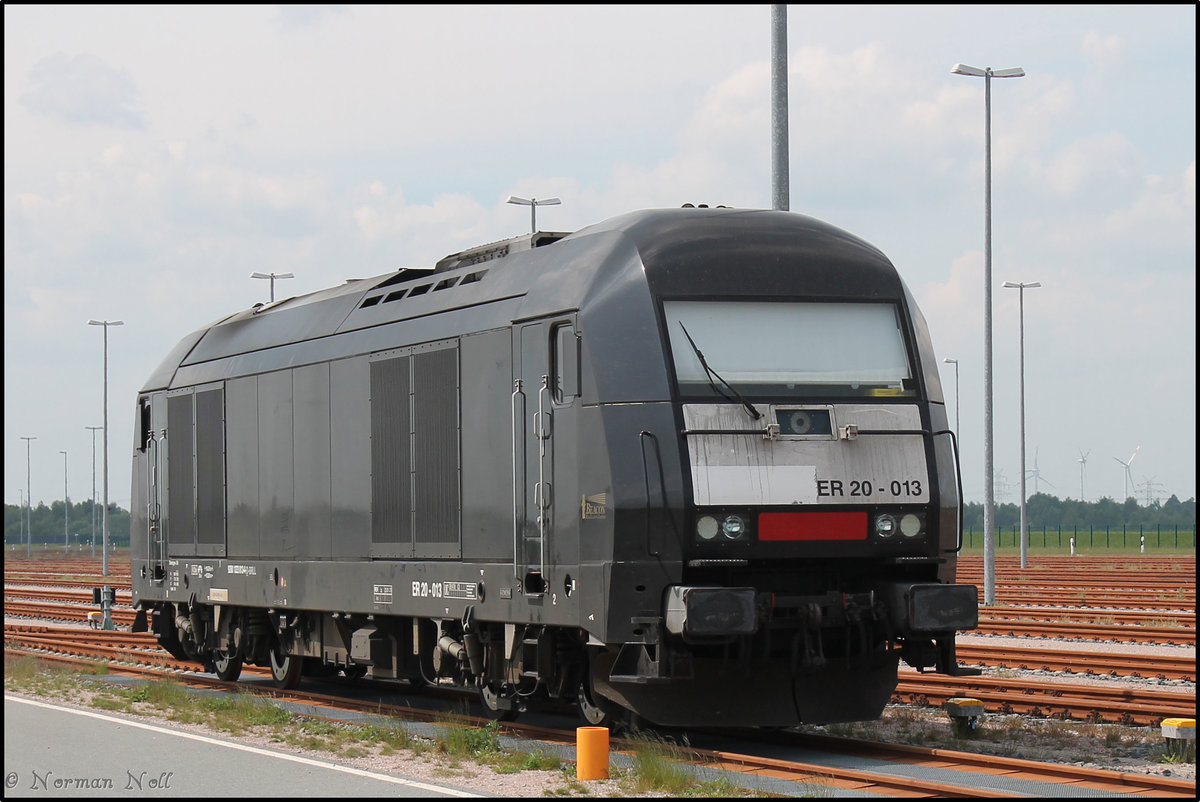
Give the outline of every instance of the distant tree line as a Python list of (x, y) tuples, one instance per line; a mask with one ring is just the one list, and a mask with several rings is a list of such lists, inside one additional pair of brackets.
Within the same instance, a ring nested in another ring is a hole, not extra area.
[[(1181, 502), (1174, 494), (1165, 502), (1157, 502), (1144, 506), (1131, 497), (1121, 504), (1106, 496), (1095, 502), (1085, 502), (1072, 499), (1061, 499), (1045, 493), (1035, 493), (1026, 503), (1027, 528), (1031, 531), (1049, 529), (1119, 529), (1123, 528), (1153, 530), (1157, 527), (1166, 530), (1176, 528), (1194, 530), (1196, 525), (1196, 499), (1192, 498)], [(1020, 506), (1016, 503), (1004, 503), (995, 505), (995, 523), (998, 528), (1020, 527)], [(964, 507), (964, 530), (979, 530), (983, 529), (983, 503), (969, 502)]]
[[(93, 528), (93, 509), (95, 517), (95, 543), (99, 547), (102, 537), (102, 504), (93, 505), (91, 498), (78, 503), (70, 502), (66, 512), (66, 528), (73, 548), (76, 544), (90, 547)], [(60, 546), (64, 541), (64, 505), (62, 501), (54, 501), (48, 506), (41, 502), (29, 510), (32, 535), (30, 542), (34, 544), (47, 543)], [(130, 537), (130, 512), (110, 502), (108, 516), (110, 546), (128, 546)], [(4, 544), (23, 544), (21, 519), (26, 510), (18, 505), (4, 504)]]

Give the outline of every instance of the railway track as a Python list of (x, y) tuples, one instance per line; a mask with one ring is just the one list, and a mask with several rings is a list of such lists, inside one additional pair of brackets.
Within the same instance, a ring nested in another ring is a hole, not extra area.
[[(1195, 611), (1195, 593), (1181, 597), (1169, 591), (1153, 592), (1092, 590), (1074, 589), (1067, 593), (1059, 592), (1052, 588), (1038, 589), (1023, 586), (1015, 589), (999, 588), (996, 594), (997, 603), (1002, 605), (1057, 606), (1067, 609), (1095, 608), (1107, 611), (1114, 610)], [(980, 592), (979, 599), (982, 610), (987, 608), (983, 606), (982, 583), (979, 582)]]
[[(1117, 772), (954, 751), (789, 733), (773, 735), (773, 746), (792, 745), (855, 758), (856, 762), (899, 764), (927, 767), (935, 764), (942, 773), (969, 772), (973, 778), (968, 782), (950, 782), (849, 766), (779, 759), (745, 751), (683, 747), (673, 750), (673, 758), (684, 760), (709, 770), (721, 770), (746, 777), (746, 787), (761, 787), (761, 778), (799, 784), (815, 797), (845, 791), (857, 794), (916, 797), (990, 798), (1025, 795), (1005, 792), (989, 782), (987, 776), (1008, 780), (1017, 777), (1026, 782), (1062, 785), (1084, 792), (1090, 790), (1169, 798), (1194, 798), (1195, 782), (1151, 775)], [(353, 711), (407, 721), (437, 722), (443, 714), (414, 706), (382, 704), (378, 699), (359, 701), (301, 690), (285, 692), (269, 690), (266, 694), (286, 701), (303, 703), (316, 709), (309, 717), (344, 723), (344, 719), (320, 715), (322, 711)], [(500, 727), (506, 735), (571, 747), (577, 738), (575, 729), (507, 722)], [(211, 688), (237, 689), (260, 693), (261, 689), (200, 676), (185, 677), (187, 685)], [(627, 739), (612, 738), (611, 750), (632, 755), (637, 746)], [(482, 726), (486, 720), (464, 717), (463, 724)], [(161, 669), (133, 668), (133, 673), (155, 673)]]
[(1146, 655), (1111, 651), (1067, 651), (1059, 649), (985, 645), (960, 642), (955, 646), (959, 662), (963, 664), (1015, 669), (1061, 672), (1079, 675), (1163, 679), (1179, 679), (1195, 682), (1195, 654), (1175, 656)]
[[(1017, 713), (1098, 722), (1149, 725), (1157, 725), (1165, 718), (1186, 716), (1195, 709), (1195, 694), (1154, 689), (1076, 685), (987, 677), (957, 677), (901, 671), (899, 684), (893, 697), (893, 702), (926, 707), (938, 707), (951, 697), (966, 696), (980, 699), (991, 713)], [(77, 657), (155, 667), (176, 672), (195, 672), (197, 664), (178, 661), (160, 650), (153, 635), (145, 633), (111, 632), (38, 625), (5, 625), (5, 650), (18, 649), (71, 655)], [(246, 671), (260, 673), (247, 666)]]
[(1040, 621), (992, 617), (988, 611), (981, 611), (979, 626), (968, 632), (975, 634), (1067, 639), (1109, 642), (1125, 642), (1150, 643), (1167, 645), (1196, 646), (1195, 628), (1169, 627), (1142, 625), (1080, 623), (1075, 621)]
[(982, 701), (988, 714), (1022, 714), (1036, 717), (1131, 725), (1157, 726), (1167, 717), (1195, 717), (1195, 694), (1151, 689), (1054, 683), (1007, 678), (981, 677), (952, 677), (901, 671), (900, 679), (892, 699), (893, 703), (940, 708), (949, 698), (968, 697)]
[(981, 618), (992, 622), (1009, 620), (1052, 621), (1067, 623), (1092, 623), (1187, 629), (1194, 631), (1196, 627), (1195, 615), (1191, 612), (1172, 611), (1122, 610), (1099, 610), (1092, 608), (1070, 608), (1046, 606), (1022, 605), (1004, 606), (992, 605), (980, 609)]
[[(88, 612), (95, 612), (98, 608), (94, 606), (83, 606), (78, 604), (56, 603), (45, 601), (33, 601), (27, 602), (11, 601), (6, 598), (4, 605), (5, 616), (76, 622), (88, 622)], [(111, 611), (114, 625), (129, 628), (134, 622), (136, 612), (128, 607), (114, 606)]]

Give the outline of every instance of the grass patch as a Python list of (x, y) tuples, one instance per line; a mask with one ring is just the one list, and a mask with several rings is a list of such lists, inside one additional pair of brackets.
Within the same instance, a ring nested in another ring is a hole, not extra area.
[(71, 668), (51, 663), (45, 663), (32, 656), (24, 655), (11, 656), (5, 655), (5, 686), (40, 696), (48, 696), (64, 693), (74, 686), (77, 671)]
[(131, 701), (138, 703), (146, 703), (158, 709), (173, 709), (187, 705), (190, 699), (186, 689), (177, 682), (170, 680), (160, 680), (147, 683), (133, 690), (130, 697)]
[(115, 712), (132, 712), (127, 700), (112, 697), (103, 695), (98, 695), (92, 699), (91, 704), (93, 708)]
[(193, 711), (205, 722), (216, 728), (236, 734), (257, 727), (278, 727), (291, 723), (295, 718), (291, 713), (263, 698), (251, 693), (239, 693), (205, 697), (194, 699)]
[(436, 738), (438, 752), (455, 759), (494, 757), (502, 752), (499, 741), (499, 722), (490, 721), (482, 727), (474, 726), (465, 715), (451, 713), (439, 717), (440, 732)]
[(33, 658), (25, 656), (11, 656), (5, 655), (5, 681), (6, 685), (10, 683), (20, 686), (27, 685), (46, 673), (49, 669)]
[(695, 764), (686, 749), (658, 736), (647, 734), (639, 734), (630, 739), (633, 746), (633, 767), (619, 777), (619, 782), (631, 793), (661, 793), (671, 797), (724, 798), (767, 795), (734, 783), (723, 774)]

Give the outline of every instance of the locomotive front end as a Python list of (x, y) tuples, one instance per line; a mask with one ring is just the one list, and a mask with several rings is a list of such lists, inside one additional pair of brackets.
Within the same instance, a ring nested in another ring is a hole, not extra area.
[[(662, 724), (691, 724), (702, 714), (710, 723), (726, 725), (820, 723), (877, 718), (894, 690), (900, 660), (919, 670), (966, 674), (955, 662), (954, 633), (977, 626), (977, 588), (953, 583), (961, 530), (955, 442), (949, 430), (925, 322), (891, 264), (870, 245), (797, 214), (717, 215), (705, 229), (703, 249), (680, 240), (677, 251), (661, 246), (646, 271), (659, 296), (660, 325), (673, 378), (685, 503), (680, 582), (664, 588), (658, 645), (635, 658), (629, 649), (615, 660), (609, 686), (626, 704)], [(716, 700), (700, 714), (688, 701), (700, 698)]]

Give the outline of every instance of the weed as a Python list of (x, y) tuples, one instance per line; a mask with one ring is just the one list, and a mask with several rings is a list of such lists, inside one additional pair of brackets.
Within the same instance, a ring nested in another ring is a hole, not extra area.
[(491, 765), (496, 772), (502, 774), (512, 774), (524, 771), (532, 771), (537, 770), (552, 771), (560, 769), (563, 764), (562, 760), (555, 756), (545, 754), (539, 751), (511, 754), (502, 754)]
[(635, 791), (662, 791), (674, 796), (679, 796), (692, 789), (695, 784), (695, 778), (680, 761), (682, 756), (680, 748), (659, 738), (643, 735), (633, 739), (634, 764), (633, 775), (633, 785)]
[(307, 733), (302, 730), (298, 733), (295, 733), (284, 736), (284, 742), (305, 750), (314, 751), (328, 751), (330, 744), (326, 739)]
[(1170, 739), (1165, 749), (1156, 759), (1159, 763), (1175, 764), (1182, 763), (1195, 763), (1196, 757), (1196, 742), (1193, 738), (1188, 740), (1180, 739)]
[(387, 752), (393, 751), (404, 748), (413, 748), (417, 741), (402, 727), (385, 727), (374, 725), (365, 725), (360, 732), (360, 738), (368, 742), (378, 744)]
[(129, 708), (128, 703), (124, 700), (107, 696), (98, 695), (91, 700), (91, 706), (98, 709), (112, 711), (119, 711), (128, 712)]
[(439, 750), (448, 756), (466, 758), (497, 754), (501, 752), (498, 733), (499, 725), (497, 721), (490, 721), (482, 727), (470, 725), (464, 717), (452, 714), (442, 722), (442, 732), (437, 738)]
[(634, 764), (628, 775), (621, 778), (621, 782), (633, 792), (657, 792), (676, 797), (680, 796), (718, 798), (738, 797), (756, 794), (731, 781), (721, 773), (707, 779), (704, 767), (694, 768), (683, 748), (662, 738), (644, 734), (632, 738)]
[(131, 700), (136, 703), (147, 703), (159, 709), (170, 709), (177, 708), (187, 703), (189, 697), (185, 687), (170, 679), (145, 683), (132, 693)]
[(294, 719), (292, 714), (262, 698), (248, 693), (209, 697), (198, 700), (198, 706), (215, 720), (231, 721), (243, 726), (250, 727), (263, 725), (274, 726), (288, 723)]
[(44, 674), (46, 669), (35, 659), (23, 656), (13, 657), (5, 656), (5, 680), (24, 685), (32, 682)]

